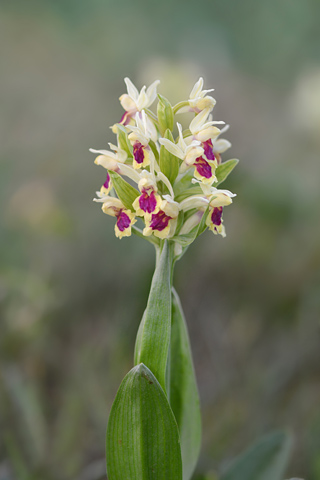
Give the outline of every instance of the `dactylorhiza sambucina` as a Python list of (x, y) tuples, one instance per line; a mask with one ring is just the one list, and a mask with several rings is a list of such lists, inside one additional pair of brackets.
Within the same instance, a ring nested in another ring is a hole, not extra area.
[[(118, 238), (129, 236), (133, 232), (155, 243), (167, 239), (176, 242), (176, 255), (208, 227), (215, 234), (225, 235), (225, 228), (223, 224), (223, 208), (231, 203), (235, 194), (227, 190), (217, 188), (237, 164), (238, 160), (234, 159), (222, 162), (221, 156), (231, 145), (229, 141), (220, 137), (229, 128), (221, 121), (212, 120), (212, 111), (216, 102), (208, 93), (212, 90), (203, 90), (203, 78), (199, 79), (194, 86), (188, 99), (172, 107), (168, 100), (157, 93), (157, 87), (160, 82), (156, 80), (149, 88), (143, 87), (139, 93), (129, 78), (125, 78), (127, 93), (120, 96), (120, 102), (125, 111), (120, 121), (111, 127), (116, 137), (115, 144), (109, 143), (110, 150), (89, 150), (98, 155), (94, 162), (107, 170), (106, 179), (94, 201), (101, 203), (103, 212), (116, 218), (115, 233)], [(194, 116), (185, 130), (179, 122), (175, 123), (175, 115), (180, 117), (187, 112), (193, 112)], [(152, 112), (150, 108), (158, 96), (157, 113)], [(140, 219), (141, 229), (133, 225)]]
[[(146, 308), (137, 333), (133, 367), (123, 380), (111, 410), (107, 430), (106, 447), (108, 478), (112, 480), (140, 480), (144, 478), (156, 478), (160, 480), (190, 480), (196, 466), (201, 444), (201, 420), (200, 405), (187, 330), (180, 300), (173, 286), (174, 265), (193, 241), (207, 229), (224, 237), (223, 208), (231, 204), (235, 193), (218, 188), (237, 164), (238, 160), (233, 159), (222, 162), (221, 155), (232, 145), (220, 136), (229, 128), (223, 122), (212, 120), (212, 111), (216, 102), (208, 90), (203, 90), (203, 78), (198, 79), (188, 99), (173, 105), (156, 91), (159, 81), (155, 81), (149, 88), (143, 87), (139, 92), (130, 80), (126, 78), (127, 93), (120, 96), (120, 102), (125, 111), (119, 122), (110, 127), (117, 138), (108, 150), (90, 150), (98, 155), (94, 162), (107, 170), (104, 182), (94, 201), (101, 203), (103, 212), (115, 218), (115, 233), (118, 238), (135, 234), (154, 244), (156, 253), (156, 264)], [(183, 114), (188, 114), (190, 123), (182, 129)], [(157, 113), (149, 109), (158, 96)]]
[[(178, 294), (173, 285), (175, 263), (195, 239), (207, 229), (224, 237), (225, 231), (222, 218), (224, 207), (230, 205), (235, 194), (219, 187), (236, 165), (237, 158), (222, 162), (221, 156), (232, 144), (221, 137), (228, 127), (223, 122), (213, 120), (212, 111), (216, 103), (209, 90), (203, 90), (203, 78), (197, 81), (188, 98), (174, 106), (156, 91), (159, 81), (155, 81), (149, 88), (143, 87), (140, 93), (126, 77), (127, 93), (120, 96), (121, 104), (125, 111), (120, 121), (111, 127), (117, 139), (108, 150), (90, 150), (98, 155), (94, 162), (108, 170), (103, 185), (94, 200), (102, 204), (102, 211), (116, 218), (115, 233), (118, 238), (135, 234), (154, 244), (156, 253), (155, 269), (146, 306), (137, 333), (134, 352), (134, 366), (123, 379), (110, 412), (106, 437), (107, 474), (109, 480), (137, 480), (146, 479), (169, 480), (192, 480), (197, 464), (201, 446), (201, 417), (199, 397), (186, 321)], [(281, 431), (262, 440), (236, 460), (223, 473), (221, 478), (248, 478), (248, 472), (260, 472), (266, 480), (283, 479), (291, 443), (290, 437)], [(184, 113), (192, 117), (189, 125), (181, 125)], [(158, 96), (157, 113), (149, 110)], [(176, 114), (181, 122), (174, 122)], [(257, 450), (262, 453), (257, 461)], [(276, 465), (273, 459), (277, 452)]]

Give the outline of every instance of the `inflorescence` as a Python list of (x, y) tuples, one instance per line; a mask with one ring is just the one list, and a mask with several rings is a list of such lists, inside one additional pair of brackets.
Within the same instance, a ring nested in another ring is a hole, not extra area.
[[(213, 90), (203, 90), (203, 78), (199, 79), (193, 87), (188, 100), (179, 103), (173, 107), (166, 98), (158, 94), (157, 115), (149, 109), (156, 99), (159, 81), (155, 81), (148, 89), (144, 86), (139, 93), (129, 78), (125, 78), (127, 93), (120, 96), (120, 102), (125, 111), (120, 121), (111, 127), (117, 138), (117, 145), (109, 143), (110, 150), (89, 150), (98, 155), (95, 160), (95, 164), (103, 166), (107, 171), (106, 179), (94, 201), (101, 203), (103, 212), (116, 218), (115, 233), (117, 237), (131, 236), (132, 230), (138, 232), (137, 228), (133, 226), (140, 217), (143, 223), (142, 235), (146, 237), (154, 236), (162, 239), (181, 240), (197, 229), (201, 221), (205, 218), (204, 229), (208, 227), (213, 233), (225, 236), (225, 230), (222, 217), (224, 207), (232, 203), (233, 192), (216, 188), (227, 176), (237, 163), (236, 158), (222, 163), (221, 154), (231, 146), (230, 142), (219, 137), (230, 127), (226, 124), (221, 130), (217, 126), (225, 123), (212, 120), (212, 111), (216, 102), (212, 96), (207, 94)], [(174, 137), (174, 116), (191, 111), (195, 114), (187, 129), (183, 130), (181, 124), (177, 122), (176, 139)]]

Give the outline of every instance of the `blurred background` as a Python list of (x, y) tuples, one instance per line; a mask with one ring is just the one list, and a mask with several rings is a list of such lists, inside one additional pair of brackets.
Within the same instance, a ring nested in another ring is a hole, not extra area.
[(146, 301), (154, 264), (153, 246), (136, 237), (119, 241), (114, 235), (114, 220), (104, 215), (92, 199), (104, 180), (105, 172), (94, 164), (88, 148), (105, 148), (114, 138), (109, 126), (119, 120), (123, 112), (117, 98), (126, 91), (123, 78), (128, 75), (139, 89), (160, 78), (159, 91), (173, 102), (187, 98), (194, 82), (203, 75), (206, 88), (216, 88), (214, 118), (232, 124), (226, 137), (234, 144), (222, 159), (237, 157), (242, 161), (223, 186), (239, 194), (233, 205), (225, 210), (226, 239), (206, 233), (188, 251), (176, 269), (175, 283), (183, 303), (189, 327), (203, 411), (203, 447), (198, 471), (218, 469), (263, 434), (283, 427), (295, 433), (294, 452), (287, 475), (320, 480), (320, 207), (320, 4), (318, 0), (221, 1), (161, 0), (122, 0), (2, 0), (0, 4), (1, 91), (0, 194), (1, 209), (0, 230), (0, 480), (96, 480), (105, 478), (104, 446), (107, 418), (118, 387), (132, 364), (134, 339)]

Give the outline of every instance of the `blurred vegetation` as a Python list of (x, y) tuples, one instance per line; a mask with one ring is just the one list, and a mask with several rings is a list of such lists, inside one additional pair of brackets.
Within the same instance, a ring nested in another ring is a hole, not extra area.
[(288, 475), (316, 480), (320, 479), (320, 351), (319, 346), (320, 286), (319, 158), (320, 154), (320, 31), (318, 27), (320, 4), (317, 0), (223, 1), (192, 1), (40, 0), (1, 1), (0, 10), (1, 70), (0, 225), (0, 480), (97, 480), (104, 477), (104, 441), (108, 412), (122, 377), (131, 368), (134, 337), (145, 304), (154, 261), (152, 247), (136, 237), (119, 241), (113, 236), (113, 223), (91, 201), (105, 174), (94, 165), (88, 147), (103, 148), (114, 138), (108, 127), (123, 115), (117, 98), (124, 92), (123, 76), (129, 76), (139, 87), (160, 78), (160, 91), (174, 101), (186, 97), (199, 75), (205, 76), (205, 88), (216, 87), (215, 117), (232, 124), (227, 136), (234, 144), (229, 157), (240, 157), (241, 163), (225, 187), (239, 194), (233, 206), (225, 212), (226, 240), (206, 233), (188, 252), (176, 272), (176, 286), (182, 298), (190, 330), (203, 409), (204, 441), (199, 471), (217, 470), (261, 435), (275, 428), (289, 427), (295, 435), (294, 455)]

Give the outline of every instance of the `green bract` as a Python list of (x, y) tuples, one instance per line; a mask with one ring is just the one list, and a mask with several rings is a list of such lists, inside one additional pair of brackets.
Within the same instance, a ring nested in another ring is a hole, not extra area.
[(139, 192), (127, 182), (118, 174), (110, 170), (109, 174), (112, 180), (113, 185), (118, 197), (126, 208), (134, 211), (133, 204), (134, 200), (139, 196)]
[(158, 93), (159, 103), (158, 101), (157, 111), (159, 126), (162, 133), (163, 133), (168, 129), (171, 131), (173, 128), (174, 116), (173, 109), (169, 101), (164, 97), (159, 94)]
[(217, 180), (217, 185), (221, 184), (228, 176), (239, 162), (238, 159), (230, 159), (217, 167), (217, 174), (216, 172)]
[[(173, 186), (177, 176), (178, 176), (180, 163), (178, 158), (173, 155), (162, 145), (160, 148), (160, 155), (159, 164), (161, 171), (168, 179)], [(164, 138), (168, 139), (173, 142), (173, 137), (171, 132), (168, 128), (164, 133)]]

